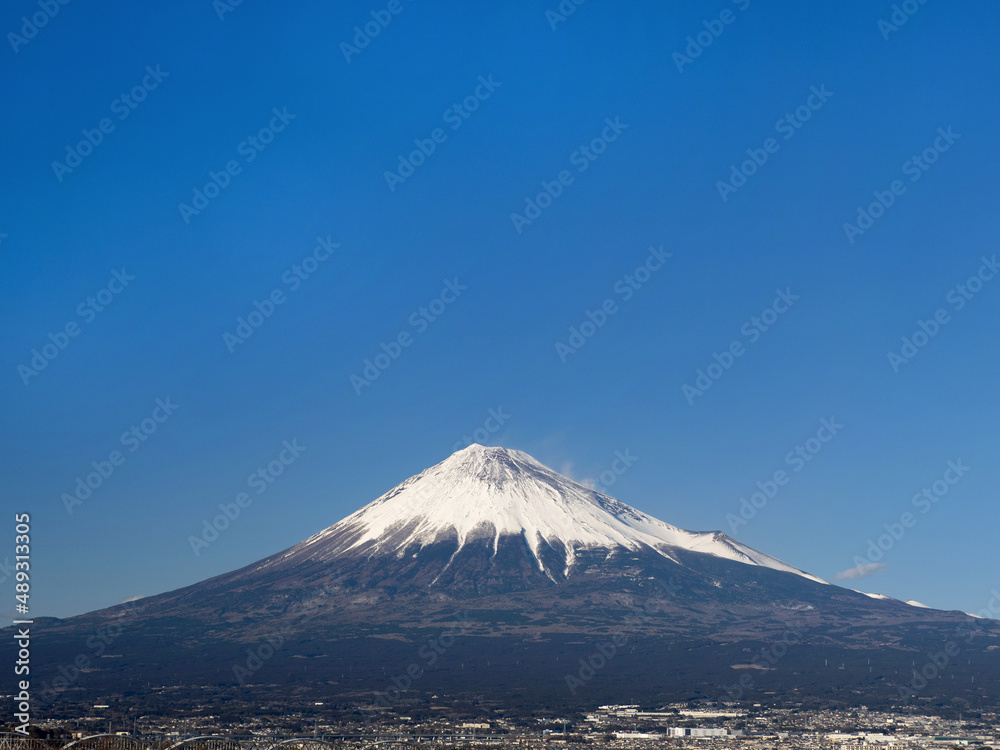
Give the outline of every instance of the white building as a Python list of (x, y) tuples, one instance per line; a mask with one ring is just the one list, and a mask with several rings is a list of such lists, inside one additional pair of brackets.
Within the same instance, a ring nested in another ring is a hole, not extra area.
[(703, 738), (714, 737), (725, 737), (729, 736), (728, 730), (721, 728), (687, 728), (678, 727), (669, 729), (669, 737), (699, 737)]

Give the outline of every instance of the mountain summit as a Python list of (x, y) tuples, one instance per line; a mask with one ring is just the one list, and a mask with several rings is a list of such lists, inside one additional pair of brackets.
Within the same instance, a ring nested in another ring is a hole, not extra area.
[(719, 532), (691, 532), (672, 526), (561, 475), (522, 451), (473, 444), (404, 482), (350, 516), (289, 550), (284, 560), (306, 558), (330, 562), (343, 555), (407, 555), (438, 544), (454, 547), (453, 561), (469, 543), (486, 541), (494, 558), (504, 544), (520, 544), (530, 553), (540, 571), (553, 580), (572, 576), (579, 553), (652, 550), (677, 563), (676, 550), (686, 550), (796, 574), (818, 582), (824, 581), (746, 546)]

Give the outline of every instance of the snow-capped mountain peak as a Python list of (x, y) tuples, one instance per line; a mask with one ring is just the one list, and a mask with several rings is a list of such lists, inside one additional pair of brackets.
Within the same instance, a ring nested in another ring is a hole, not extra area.
[(692, 532), (667, 524), (611, 497), (584, 486), (556, 472), (521, 451), (473, 444), (409, 479), (341, 521), (289, 550), (287, 556), (308, 556), (325, 560), (347, 553), (402, 555), (406, 550), (417, 550), (440, 542), (455, 541), (455, 554), (472, 540), (491, 539), (494, 555), (504, 537), (522, 537), (540, 570), (550, 575), (543, 560), (543, 549), (561, 547), (565, 553), (564, 577), (571, 574), (578, 551), (605, 548), (610, 550), (650, 548), (673, 560), (677, 548), (797, 574), (815, 581), (826, 582), (737, 542), (721, 532)]

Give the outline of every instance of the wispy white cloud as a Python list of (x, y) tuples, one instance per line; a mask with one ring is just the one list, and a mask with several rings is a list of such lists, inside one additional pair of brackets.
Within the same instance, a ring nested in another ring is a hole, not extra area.
[(836, 574), (836, 580), (849, 580), (867, 577), (887, 569), (889, 565), (882, 563), (871, 563), (860, 565), (849, 568)]

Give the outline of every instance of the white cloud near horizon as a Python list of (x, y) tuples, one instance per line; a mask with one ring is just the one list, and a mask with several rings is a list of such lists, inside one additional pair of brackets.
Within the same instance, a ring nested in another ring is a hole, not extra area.
[(887, 569), (889, 565), (882, 563), (871, 563), (864, 565), (860, 565), (849, 568), (836, 574), (836, 580), (850, 580), (867, 577)]

